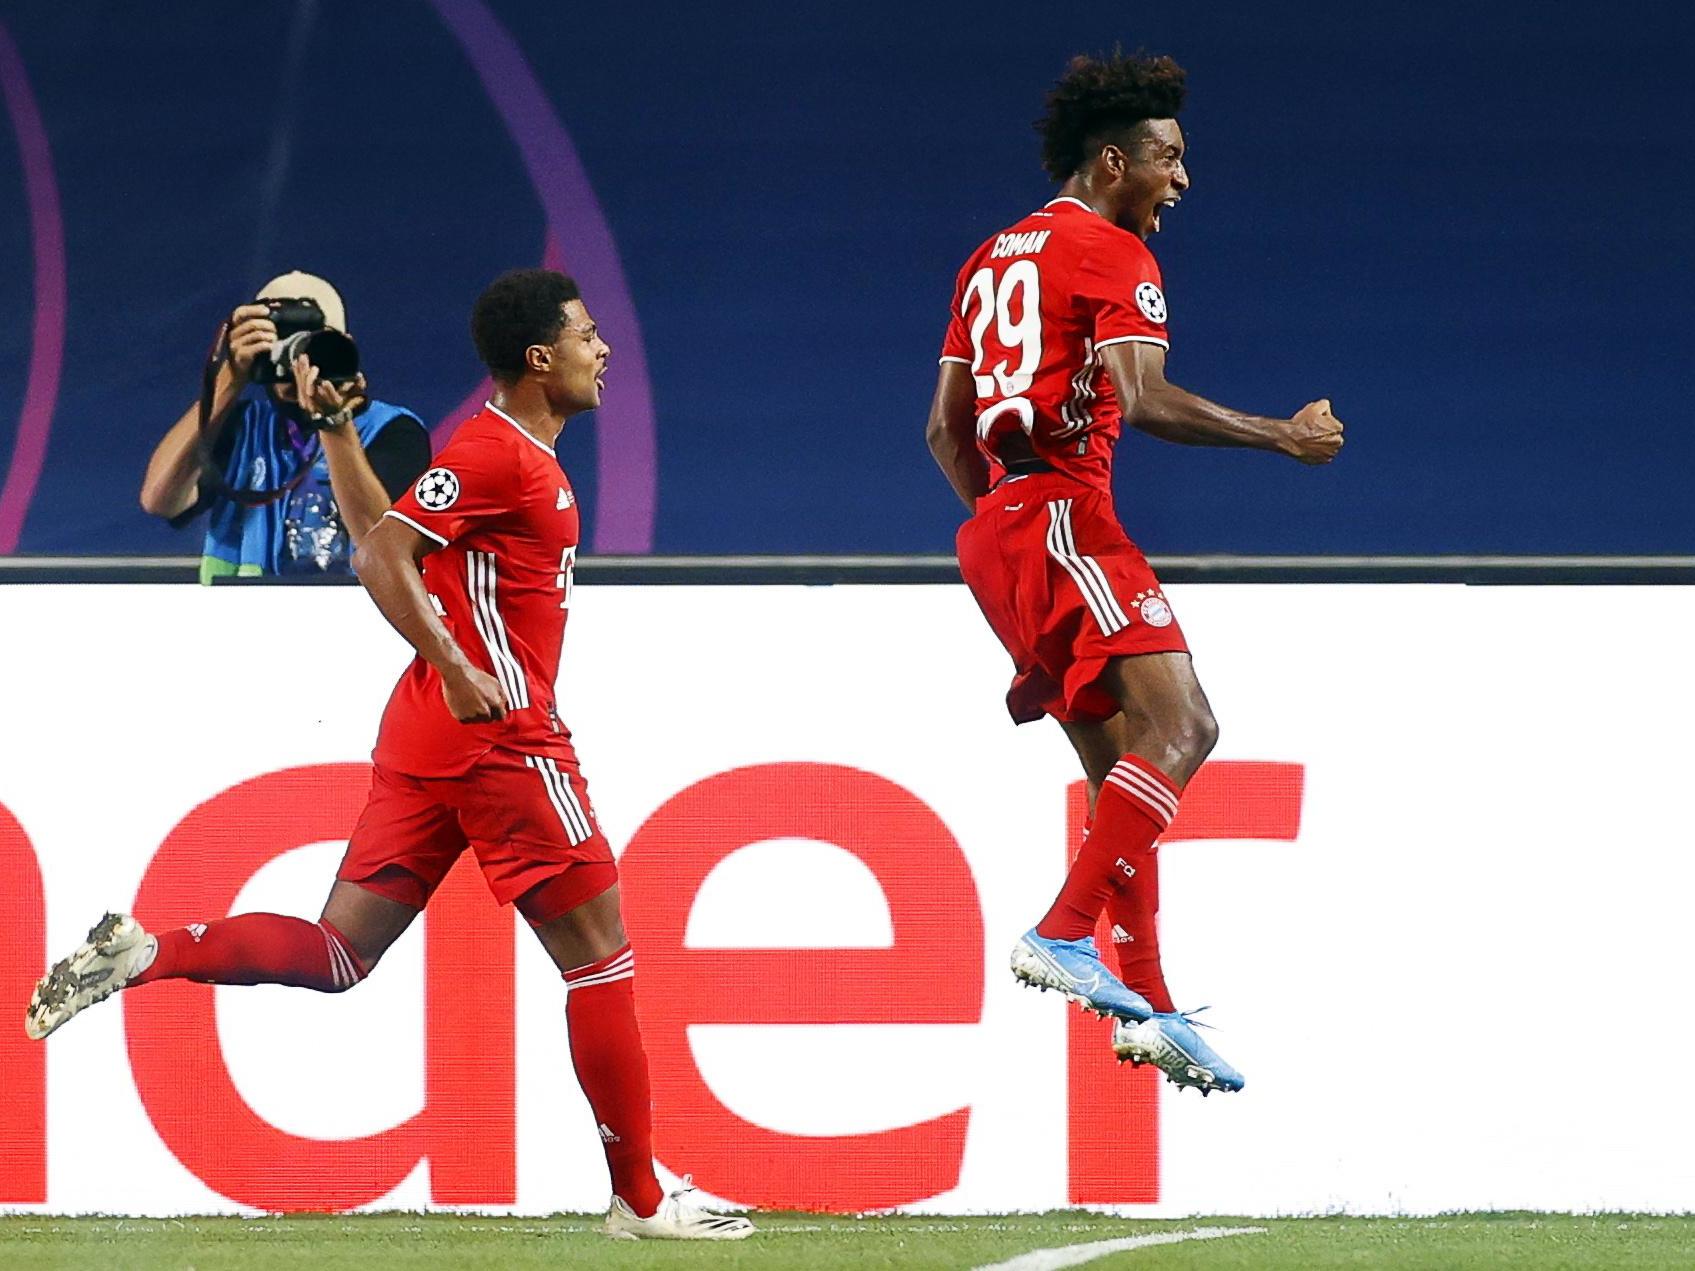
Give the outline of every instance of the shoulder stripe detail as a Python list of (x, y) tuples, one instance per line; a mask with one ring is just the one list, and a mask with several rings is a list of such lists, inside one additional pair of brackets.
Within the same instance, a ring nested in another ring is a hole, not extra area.
[(1169, 350), (1169, 342), (1161, 338), (1137, 335), (1128, 335), (1101, 341), (1095, 346), (1097, 350), (1109, 346), (1127, 342), (1134, 342), (1150, 344)]
[(503, 621), (498, 611), (496, 561), (494, 553), (471, 551), (467, 553), (467, 588), (474, 622), (489, 654), (495, 675), (503, 687), (511, 710), (524, 709), (530, 705), (527, 680), (509, 645)]
[(1050, 520), (1046, 543), (1048, 552), (1072, 577), (1103, 634), (1111, 635), (1128, 627), (1130, 623), (1112, 592), (1103, 572), (1093, 558), (1078, 554), (1071, 525), (1072, 499), (1052, 500), (1047, 504)]
[(543, 757), (525, 756), (525, 763), (539, 773), (548, 797), (560, 819), (570, 845), (576, 847), (593, 836), (587, 816), (567, 777), (560, 772), (554, 760)]
[(449, 546), (448, 540), (409, 517), (391, 508), (384, 512), (384, 517), (392, 517), (404, 523), (444, 547)]
[(509, 424), (521, 434), (525, 439), (545, 452), (551, 457), (557, 458), (555, 452), (537, 438), (512, 417), (489, 402), (485, 402), (485, 408), (495, 415)]

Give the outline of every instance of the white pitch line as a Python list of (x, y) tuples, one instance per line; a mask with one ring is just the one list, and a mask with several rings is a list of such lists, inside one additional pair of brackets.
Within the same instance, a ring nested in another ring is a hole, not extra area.
[(1081, 1265), (1117, 1252), (1194, 1240), (1204, 1240), (1251, 1234), (1265, 1234), (1268, 1228), (1254, 1226), (1241, 1227), (1205, 1227), (1186, 1232), (1170, 1232), (1120, 1238), (1031, 1251), (1008, 1260), (975, 1268), (974, 1271), (1051, 1271)]

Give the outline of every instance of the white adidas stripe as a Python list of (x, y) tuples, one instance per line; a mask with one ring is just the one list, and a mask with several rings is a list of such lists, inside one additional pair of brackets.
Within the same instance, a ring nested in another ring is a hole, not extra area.
[(524, 709), (530, 704), (526, 678), (510, 647), (497, 604), (496, 560), (493, 553), (469, 552), (467, 556), (468, 580), (473, 620), (489, 654), (495, 674), (507, 696), (509, 709)]
[(614, 982), (625, 979), (633, 978), (634, 959), (632, 950), (627, 950), (609, 965), (591, 975), (572, 980), (567, 974), (566, 982), (569, 989)]
[(1101, 568), (1095, 558), (1078, 554), (1071, 520), (1072, 500), (1066, 500), (1061, 522), (1062, 545), (1080, 565), (1094, 578), (1106, 609), (1118, 624), (1116, 629), (1123, 629), (1131, 624), (1119, 605)]
[(1103, 634), (1114, 634), (1130, 625), (1112, 593), (1098, 564), (1091, 558), (1077, 555), (1070, 529), (1071, 499), (1049, 501), (1050, 524), (1046, 543), (1049, 553), (1072, 577)]
[(634, 978), (633, 968), (617, 974), (589, 977), (582, 979), (568, 982), (567, 987), (568, 992), (580, 989)]
[(1096, 366), (1095, 352), (1092, 340), (1085, 338), (1083, 363), (1071, 380), (1072, 395), (1061, 407), (1062, 420), (1065, 426), (1058, 435), (1067, 437), (1086, 428), (1090, 421), (1089, 408), (1096, 395), (1093, 388), (1093, 377)]
[(1046, 538), (1046, 546), (1049, 553), (1070, 575), (1077, 586), (1097, 623), (1105, 633), (1110, 634), (1116, 629), (1109, 627), (1109, 619), (1103, 615), (1090, 581), (1063, 550), (1059, 527), (1065, 500), (1055, 500), (1048, 503), (1050, 523)]
[(1114, 773), (1108, 775), (1105, 782), (1121, 790), (1141, 804), (1162, 827), (1168, 828), (1174, 816), (1162, 805), (1157, 803), (1141, 788), (1130, 784)]
[(1135, 766), (1127, 763), (1120, 763), (1113, 771), (1117, 774), (1130, 780), (1144, 789), (1149, 797), (1159, 802), (1174, 818), (1178, 808), (1178, 796), (1174, 794), (1156, 778)]
[(320, 930), (323, 932), (329, 956), (333, 980), (337, 986), (344, 989), (350, 988), (359, 982), (361, 978), (349, 954), (329, 931), (320, 924)]
[(562, 802), (570, 812), (573, 820), (579, 829), (580, 837), (573, 840), (573, 845), (585, 841), (592, 836), (593, 831), (586, 813), (567, 776), (559, 770), (554, 760), (544, 758), (541, 762), (545, 772), (550, 776), (554, 786), (558, 791)]
[(570, 845), (576, 846), (593, 836), (587, 818), (568, 780), (551, 759), (529, 756), (525, 756), (526, 765), (536, 770), (540, 776), (549, 799), (560, 819)]

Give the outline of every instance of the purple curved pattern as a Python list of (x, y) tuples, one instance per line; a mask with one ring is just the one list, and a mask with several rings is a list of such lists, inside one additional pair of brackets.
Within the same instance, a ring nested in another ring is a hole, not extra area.
[(66, 273), (62, 219), (50, 148), (21, 57), (7, 29), (0, 23), (0, 89), (17, 135), (34, 251), (34, 313), (31, 356), (24, 399), (4, 485), (0, 487), (0, 554), (11, 554), (16, 548), (44, 461), (61, 374), (66, 323)]
[(481, 0), (430, 0), (439, 17), (458, 40), (508, 130), (546, 213), (550, 252), (563, 257), (567, 230), (572, 246), (569, 262), (595, 318), (614, 350), (608, 400), (597, 412), (597, 496), (592, 547), (606, 553), (645, 553), (652, 550), (657, 491), (656, 432), (651, 393), (639, 324), (614, 242), (574, 146), (517, 43)]

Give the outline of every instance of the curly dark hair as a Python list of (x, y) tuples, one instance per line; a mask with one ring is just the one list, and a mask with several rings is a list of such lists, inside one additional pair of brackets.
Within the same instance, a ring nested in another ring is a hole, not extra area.
[(513, 380), (525, 371), (524, 351), (532, 345), (550, 345), (557, 339), (564, 324), (562, 305), (581, 296), (576, 281), (561, 273), (547, 269), (533, 268), (508, 271), (493, 281), (476, 300), (471, 318), (471, 334), (480, 358), (494, 376)]
[(1110, 57), (1096, 58), (1081, 54), (1073, 59), (1046, 99), (1046, 112), (1034, 125), (1042, 138), (1042, 163), (1050, 178), (1062, 183), (1076, 173), (1102, 144), (1145, 120), (1175, 118), (1184, 104), (1186, 72), (1170, 56), (1126, 55), (1117, 49)]

